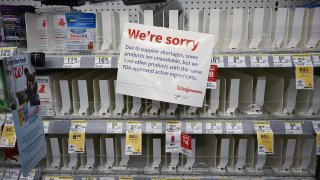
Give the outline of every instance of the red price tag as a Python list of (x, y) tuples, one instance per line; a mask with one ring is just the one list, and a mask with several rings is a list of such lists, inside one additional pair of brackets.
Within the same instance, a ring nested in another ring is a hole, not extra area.
[(207, 88), (210, 89), (216, 89), (216, 85), (217, 75), (218, 70), (217, 65), (210, 65), (208, 77)]
[(192, 137), (189, 135), (182, 133), (181, 134), (181, 153), (187, 155), (191, 156), (192, 154)]

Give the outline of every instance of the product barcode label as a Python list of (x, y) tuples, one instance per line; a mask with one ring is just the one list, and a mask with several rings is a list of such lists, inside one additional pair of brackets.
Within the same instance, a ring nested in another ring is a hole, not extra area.
[(147, 121), (146, 124), (146, 133), (149, 134), (161, 134), (163, 131), (162, 126), (162, 122), (160, 121)]
[(285, 126), (286, 134), (303, 134), (302, 127), (302, 122), (285, 122)]
[(209, 121), (207, 122), (206, 123), (206, 134), (222, 134), (222, 123), (220, 122), (213, 121)]
[(123, 122), (120, 120), (110, 120), (112, 121), (108, 121), (107, 124), (107, 133), (110, 134), (119, 134), (123, 133)]
[(228, 56), (228, 67), (246, 67), (245, 56), (243, 55), (232, 55)]
[(252, 55), (251, 58), (251, 67), (269, 67), (269, 63), (268, 56), (266, 55)]
[(296, 67), (297, 66), (313, 66), (313, 64), (311, 60), (311, 56), (308, 54), (297, 54), (293, 55), (293, 61)]
[(289, 55), (273, 55), (274, 68), (275, 67), (292, 67), (292, 65), (291, 56)]
[(243, 134), (243, 131), (242, 122), (227, 122), (226, 124), (227, 134)]
[(202, 134), (202, 122), (200, 121), (187, 121), (186, 124), (186, 133), (191, 134)]

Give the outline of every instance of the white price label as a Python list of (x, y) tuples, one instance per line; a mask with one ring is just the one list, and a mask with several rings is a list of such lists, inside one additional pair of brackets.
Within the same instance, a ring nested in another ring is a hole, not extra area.
[(313, 64), (311, 60), (311, 56), (308, 54), (295, 54), (297, 55), (293, 55), (293, 61), (296, 67), (297, 66), (313, 66)]
[(191, 134), (202, 134), (202, 122), (200, 121), (187, 121), (186, 124), (186, 133)]
[(312, 54), (313, 62), (315, 67), (320, 67), (320, 54)]
[(303, 134), (302, 127), (302, 122), (285, 122), (285, 126), (286, 134)]
[(221, 122), (209, 121), (207, 122), (206, 123), (206, 134), (222, 134), (222, 124)]
[(149, 134), (159, 134), (163, 133), (162, 124), (162, 122), (160, 121), (147, 121), (146, 124), (146, 133)]
[(251, 67), (269, 67), (269, 63), (268, 56), (266, 55), (252, 55), (251, 58)]
[(255, 131), (263, 132), (267, 132), (272, 131), (271, 129), (270, 122), (268, 121), (254, 121), (253, 123)]
[(49, 125), (49, 121), (45, 120), (43, 120), (43, 127), (45, 135), (47, 132), (48, 134)]
[(243, 55), (232, 55), (228, 56), (228, 67), (246, 67), (245, 56)]
[(275, 67), (292, 67), (292, 65), (291, 56), (289, 55), (273, 55), (274, 68)]
[(74, 55), (70, 55), (68, 56), (64, 56), (64, 59), (63, 68), (80, 68), (81, 56)]
[(95, 56), (95, 62), (94, 67), (97, 68), (111, 68), (111, 62), (112, 58), (113, 57), (109, 56), (97, 55), (99, 56)]
[(107, 133), (110, 134), (119, 134), (123, 133), (123, 122), (120, 120), (110, 120), (112, 121), (108, 121), (107, 124)]
[(3, 178), (4, 179), (16, 179), (14, 180), (18, 179), (18, 178), (20, 174), (20, 169), (7, 169), (5, 170), (5, 174)]
[(320, 132), (320, 121), (313, 121), (313, 128), (315, 132)]
[(2, 57), (8, 57), (13, 56), (14, 52), (14, 50), (17, 48), (11, 47), (0, 47), (0, 57), (4, 58)]
[(242, 122), (227, 122), (226, 124), (227, 134), (243, 134), (243, 131)]
[(217, 67), (224, 67), (224, 65), (223, 56), (213, 56), (211, 59), (211, 65), (217, 65)]

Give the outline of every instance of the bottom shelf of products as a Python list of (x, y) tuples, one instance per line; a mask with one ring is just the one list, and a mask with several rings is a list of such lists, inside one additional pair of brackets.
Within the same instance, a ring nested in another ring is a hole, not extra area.
[(47, 140), (48, 154), (46, 158), (46, 168), (44, 168), (43, 173), (48, 174), (95, 174), (104, 175), (108, 174), (121, 175), (153, 175), (157, 176), (164, 175), (183, 176), (181, 175), (214, 176), (271, 176), (294, 177), (314, 177), (316, 169), (316, 140), (314, 136), (310, 135), (274, 135), (274, 154), (262, 155), (258, 155), (257, 135), (212, 135), (206, 134), (196, 135), (192, 135), (192, 155), (188, 156), (178, 153), (165, 153), (166, 140), (164, 134), (142, 134), (142, 155), (125, 155), (125, 146), (126, 136), (120, 135), (86, 135), (85, 144), (85, 152), (81, 154), (68, 154), (68, 136), (64, 135), (51, 135), (47, 136)]

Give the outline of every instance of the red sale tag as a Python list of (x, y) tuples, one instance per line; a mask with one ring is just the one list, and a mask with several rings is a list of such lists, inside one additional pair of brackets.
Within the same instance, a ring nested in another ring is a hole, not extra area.
[(181, 133), (181, 153), (187, 155), (187, 156), (191, 156), (192, 154), (192, 138), (191, 136), (184, 133)]
[(209, 72), (208, 76), (207, 89), (216, 89), (216, 85), (217, 75), (218, 70), (217, 65), (210, 65)]

